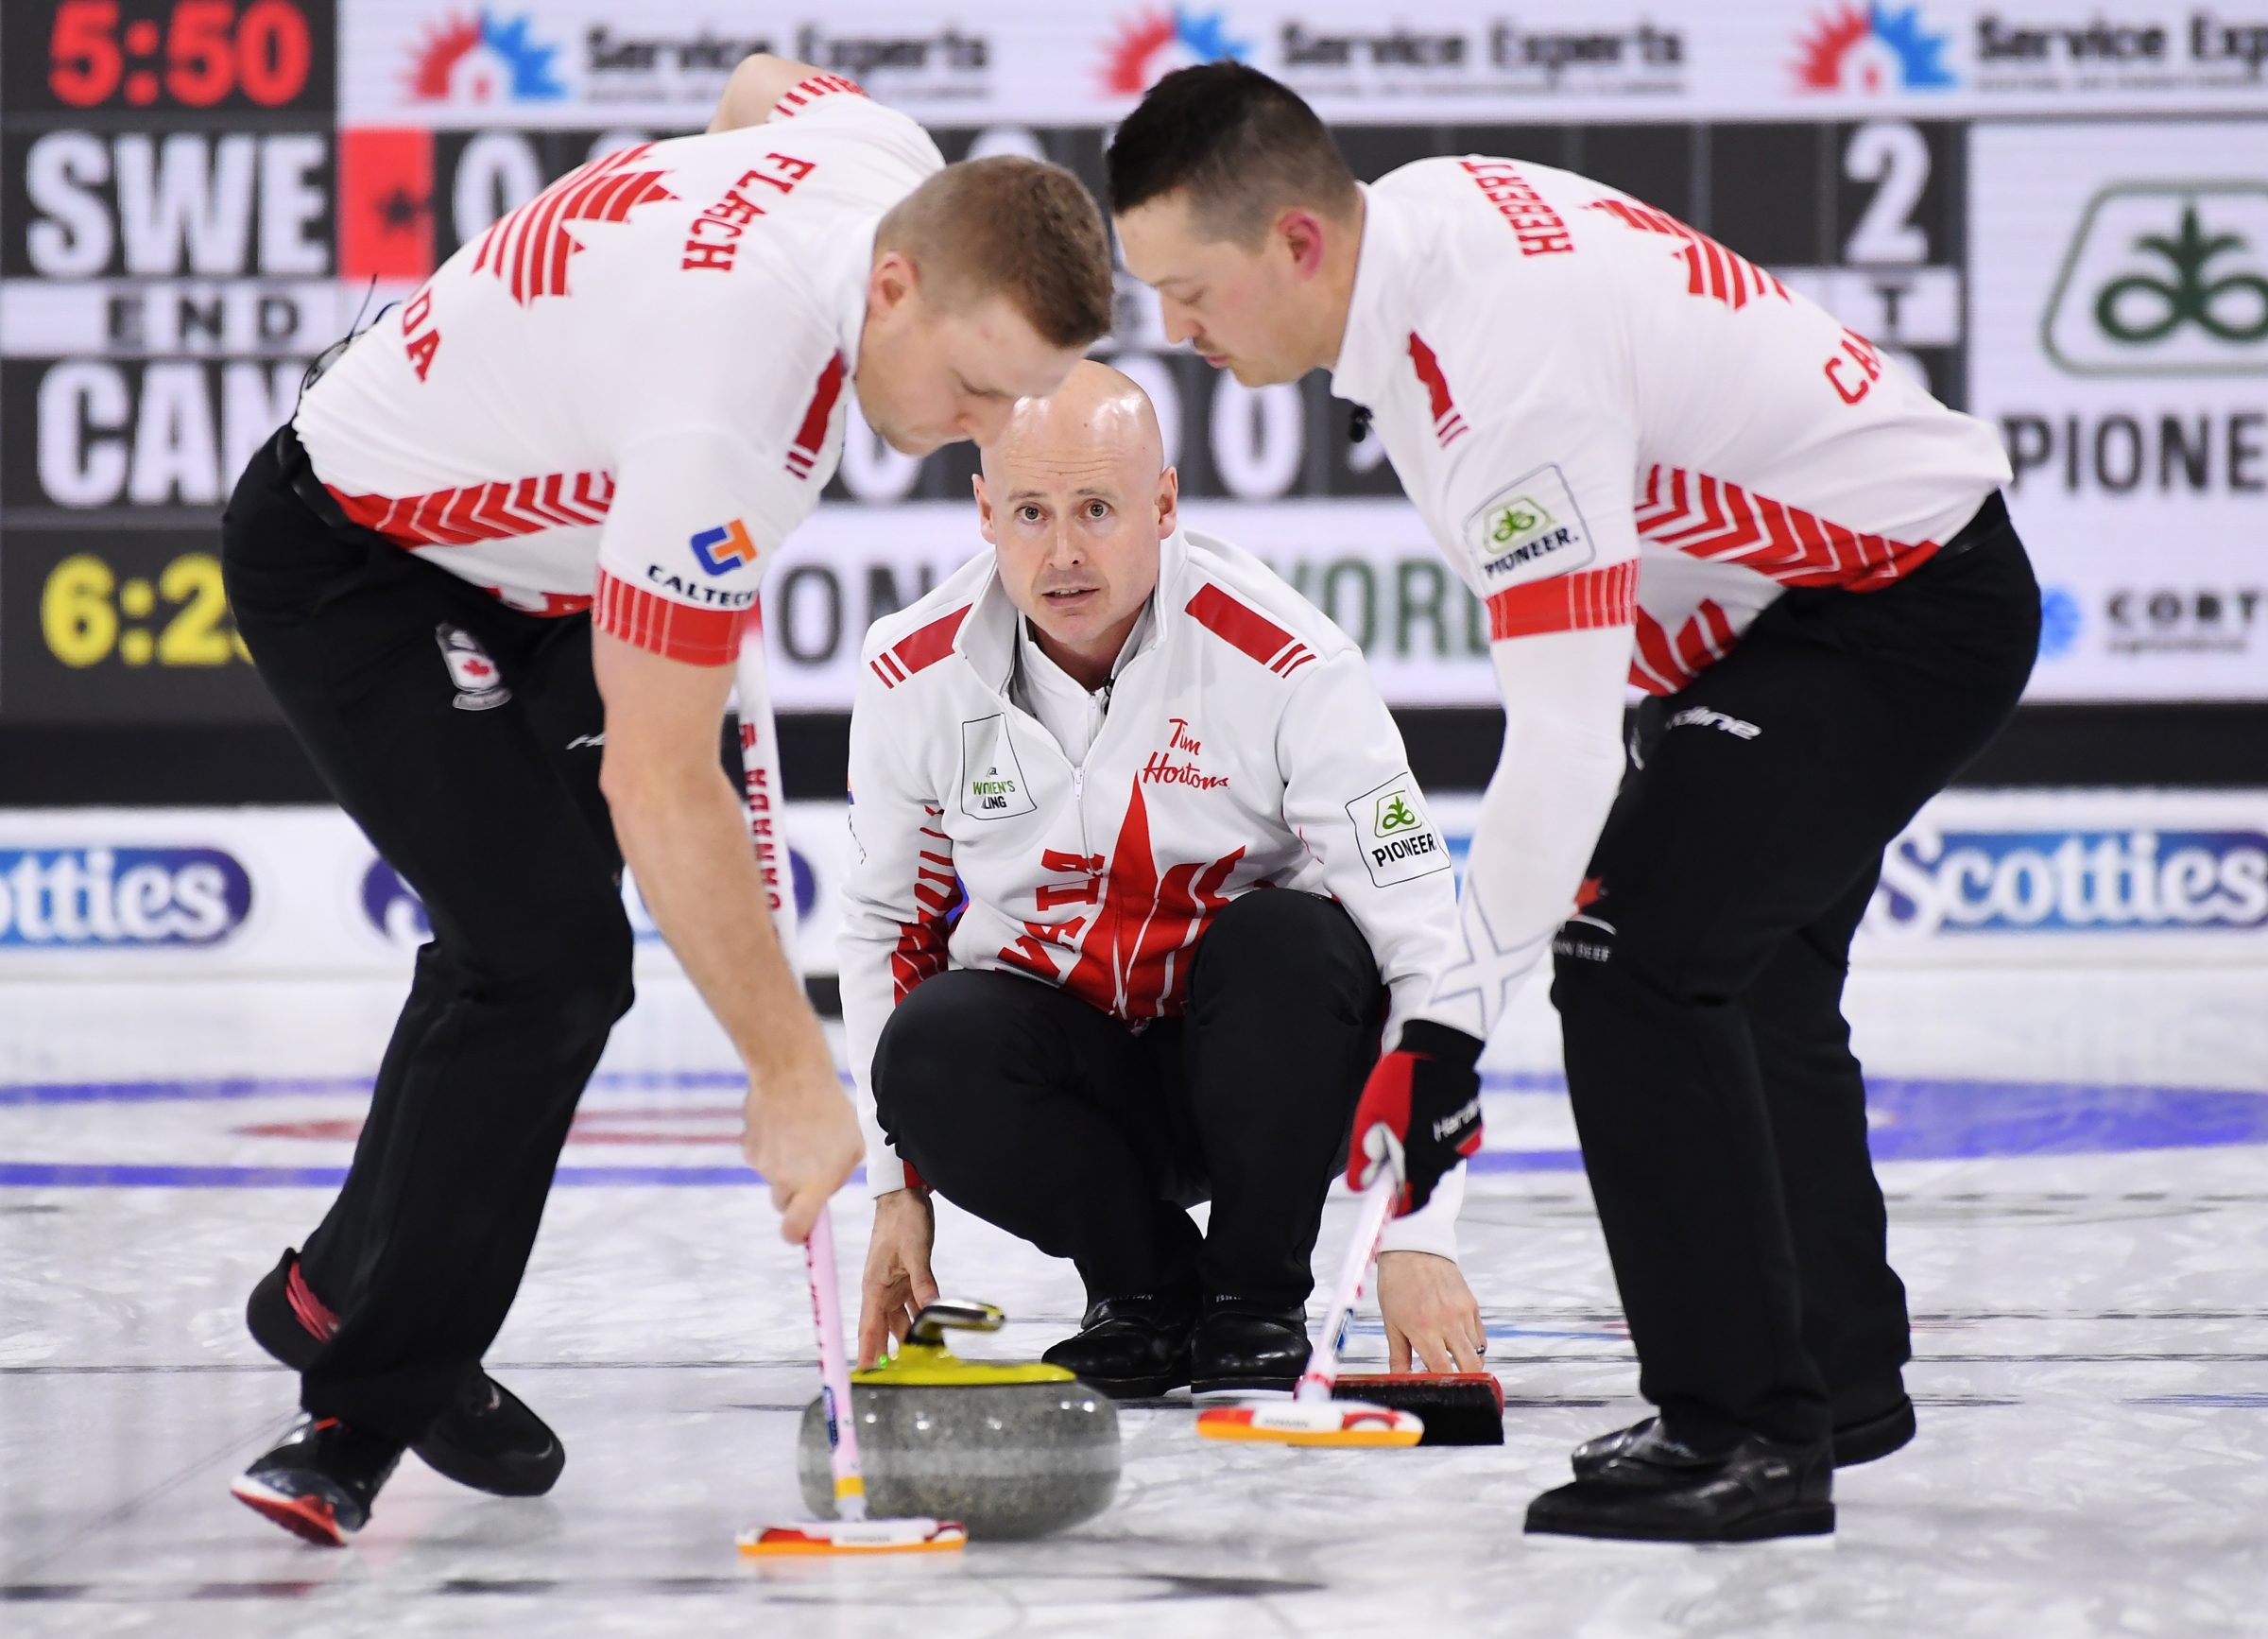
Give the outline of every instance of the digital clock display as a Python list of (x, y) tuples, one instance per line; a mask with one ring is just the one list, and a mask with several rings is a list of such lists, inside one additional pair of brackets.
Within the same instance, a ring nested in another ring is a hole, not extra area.
[(44, 66), (37, 86), (42, 101), (60, 111), (291, 109), (328, 99), (335, 75), (329, 53), (327, 18), (313, 17), (307, 0), (60, 0), (51, 8), (9, 4), (6, 43), (12, 96), (30, 89), (32, 62)]
[(335, 0), (0, 0), (0, 762), (19, 725), (232, 725), (274, 722), (275, 709), (233, 628), (218, 561), (220, 511), (248, 458), (291, 412), (306, 360), (344, 331), (356, 302), (336, 279), (335, 219), (338, 22)]
[(269, 717), (273, 710), (228, 607), (215, 530), (129, 527), (99, 531), (9, 530), (4, 545), (8, 595), (0, 605), (0, 686), (18, 708), (11, 716), (54, 723), (204, 723), (254, 721)]
[(68, 667), (84, 668), (115, 659), (129, 666), (212, 667), (250, 659), (230, 622), (219, 561), (208, 552), (190, 552), (168, 561), (153, 575), (122, 577), (101, 555), (82, 552), (63, 559), (48, 576), (42, 597), (41, 628), (48, 651)]

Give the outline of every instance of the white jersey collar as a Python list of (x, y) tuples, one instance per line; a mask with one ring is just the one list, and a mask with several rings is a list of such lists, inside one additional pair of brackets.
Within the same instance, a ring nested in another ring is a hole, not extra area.
[(1394, 361), (1389, 310), (1399, 299), (1400, 279), (1400, 222), (1395, 217), (1394, 203), (1370, 185), (1358, 183), (1365, 202), (1363, 233), (1340, 354), (1332, 372), (1332, 393), (1341, 399), (1370, 406), (1387, 380)]
[(847, 376), (855, 376), (867, 311), (875, 238), (882, 214), (852, 218), (830, 246), (819, 273), (819, 288), (833, 293), (833, 319)]

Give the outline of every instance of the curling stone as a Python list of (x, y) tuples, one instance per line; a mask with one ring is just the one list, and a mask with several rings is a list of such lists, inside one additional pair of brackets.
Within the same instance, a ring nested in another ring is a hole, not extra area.
[[(1122, 1468), (1117, 1414), (1111, 1399), (1080, 1384), (1069, 1371), (1044, 1364), (963, 1360), (946, 1347), (946, 1331), (996, 1332), (1006, 1317), (990, 1303), (941, 1299), (922, 1309), (892, 1362), (851, 1373), (851, 1395), (869, 1512), (878, 1516), (928, 1516), (963, 1522), (972, 1539), (1029, 1539), (1061, 1529), (1101, 1513), (1112, 1499)], [(808, 1406), (799, 1428), (798, 1474), (804, 1503), (818, 1517), (834, 1518), (833, 1472), (823, 1397)]]

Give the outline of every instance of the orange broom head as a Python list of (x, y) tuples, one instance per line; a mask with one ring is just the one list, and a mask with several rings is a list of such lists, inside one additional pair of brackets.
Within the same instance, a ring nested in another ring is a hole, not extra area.
[(1421, 1418), (1386, 1406), (1334, 1401), (1322, 1402), (1275, 1402), (1209, 1408), (1198, 1415), (1197, 1430), (1201, 1437), (1220, 1441), (1346, 1449), (1405, 1447), (1418, 1444), (1425, 1432)]
[(740, 1533), (736, 1542), (741, 1554), (747, 1557), (841, 1556), (954, 1551), (965, 1547), (968, 1533), (960, 1523), (923, 1517), (838, 1521), (805, 1521), (792, 1525), (760, 1527)]
[(1503, 1444), (1503, 1395), (1502, 1385), (1492, 1373), (1346, 1373), (1335, 1379), (1333, 1400), (1359, 1402), (1414, 1414), (1422, 1422), (1424, 1445)]

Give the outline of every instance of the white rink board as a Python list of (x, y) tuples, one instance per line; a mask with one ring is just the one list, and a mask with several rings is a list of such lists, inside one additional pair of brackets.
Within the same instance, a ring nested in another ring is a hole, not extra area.
[[(422, 908), (343, 813), (313, 806), (181, 810), (92, 809), (0, 811), (0, 975), (100, 978), (221, 975), (341, 976), (409, 973), (412, 953), (428, 937)], [(797, 945), (808, 974), (833, 974), (838, 876), (847, 827), (840, 804), (786, 803), (785, 823), (799, 910)], [(626, 874), (623, 896), (635, 936), (638, 973), (677, 973), (679, 967)]]
[[(1854, 950), (1861, 965), (2268, 965), (2268, 792), (1953, 792), (1933, 801), (1889, 852), (1882, 884)], [(424, 934), (421, 910), (337, 811), (312, 807), (188, 810), (87, 809), (0, 812), (0, 982), (16, 977), (403, 975)], [(838, 803), (788, 802), (784, 821), (799, 906), (798, 949), (807, 974), (833, 975), (847, 825)], [(677, 965), (628, 884), (625, 887), (642, 974), (673, 973)], [(1432, 803), (1461, 871), (1479, 798), (1448, 793)]]

